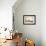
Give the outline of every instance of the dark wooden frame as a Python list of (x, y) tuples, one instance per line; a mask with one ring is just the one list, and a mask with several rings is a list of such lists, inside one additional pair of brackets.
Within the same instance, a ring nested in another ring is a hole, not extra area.
[[(36, 15), (24, 15), (23, 18), (23, 24), (25, 25), (35, 25), (36, 23)], [(28, 16), (33, 17), (34, 17), (34, 23), (30, 24), (32, 23), (27, 23), (27, 24), (24, 22), (24, 18), (25, 16), (30, 17)]]

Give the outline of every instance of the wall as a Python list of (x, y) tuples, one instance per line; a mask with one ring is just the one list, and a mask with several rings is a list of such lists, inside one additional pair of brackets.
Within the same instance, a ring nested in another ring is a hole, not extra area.
[[(23, 34), (23, 36), (26, 40), (26, 38), (29, 39), (34, 40), (36, 45), (37, 46), (41, 46), (41, 22), (40, 24), (41, 18), (41, 1), (39, 0), (23, 0), (20, 4), (16, 6), (15, 4), (13, 7), (14, 19), (15, 20), (14, 25), (15, 23), (15, 30), (18, 30), (18, 32), (22, 32)], [(36, 25), (24, 25), (23, 22), (23, 15), (36, 15)], [(19, 0), (18, 2), (20, 2)]]
[(10, 29), (12, 29), (12, 8), (13, 4), (17, 1), (15, 0), (0, 0), (0, 27), (6, 27)]
[(41, 3), (41, 37), (42, 39), (41, 38), (42, 42), (42, 46), (46, 46), (46, 0), (42, 0)]

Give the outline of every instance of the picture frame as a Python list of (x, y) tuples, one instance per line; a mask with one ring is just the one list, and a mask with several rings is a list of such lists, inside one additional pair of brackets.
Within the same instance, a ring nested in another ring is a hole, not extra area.
[(26, 25), (35, 25), (36, 23), (36, 15), (24, 15), (23, 18), (23, 24)]

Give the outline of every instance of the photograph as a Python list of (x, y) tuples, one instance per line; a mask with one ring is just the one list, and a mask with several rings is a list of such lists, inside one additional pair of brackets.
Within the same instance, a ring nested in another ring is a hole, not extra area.
[(46, 46), (46, 0), (0, 0), (0, 46)]
[(23, 24), (26, 25), (35, 25), (36, 23), (36, 16), (34, 15), (24, 15), (23, 18)]

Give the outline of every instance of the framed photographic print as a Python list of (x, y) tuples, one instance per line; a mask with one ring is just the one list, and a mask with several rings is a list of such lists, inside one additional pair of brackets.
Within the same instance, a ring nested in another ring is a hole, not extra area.
[(35, 25), (36, 23), (36, 16), (34, 15), (24, 15), (23, 18), (23, 24), (26, 25)]

